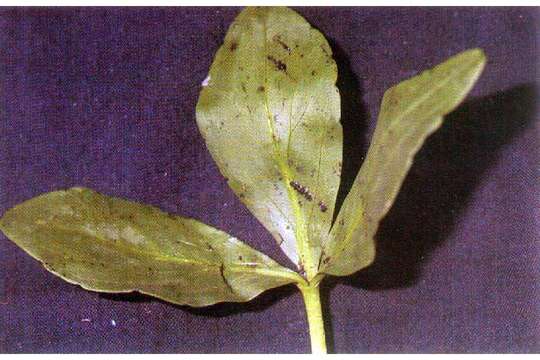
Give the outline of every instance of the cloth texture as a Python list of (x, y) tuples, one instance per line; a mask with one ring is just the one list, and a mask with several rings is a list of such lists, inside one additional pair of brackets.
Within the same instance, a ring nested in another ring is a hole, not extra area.
[[(350, 277), (325, 279), (322, 291), (329, 350), (340, 353), (540, 352), (539, 140), (540, 136), (537, 108), (537, 76), (540, 15), (538, 8), (473, 7), (401, 8), (308, 7), (295, 9), (328, 38), (338, 65), (344, 135), (343, 188), (350, 186), (367, 151), (382, 96), (387, 88), (439, 63), (462, 50), (479, 46), (487, 53), (488, 65), (470, 95), (420, 150), (393, 207), (383, 221), (377, 237), (377, 258), (372, 266)], [(234, 235), (286, 266), (292, 266), (269, 234), (231, 192), (210, 155), (195, 123), (195, 108), (201, 85), (228, 28), (241, 8), (0, 8), (0, 213), (25, 200), (50, 191), (80, 186), (155, 206), (172, 213), (197, 219)], [(308, 329), (300, 293), (292, 285), (272, 290), (245, 304), (223, 304), (197, 309), (174, 305), (139, 294), (98, 294), (67, 283), (50, 273), (2, 234), (0, 240), (0, 353), (310, 353)]]

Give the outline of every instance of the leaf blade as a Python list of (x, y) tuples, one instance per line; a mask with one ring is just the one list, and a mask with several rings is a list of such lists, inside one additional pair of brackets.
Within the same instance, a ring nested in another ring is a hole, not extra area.
[(485, 65), (485, 56), (481, 49), (471, 49), (454, 56), (430, 70), (424, 72), (385, 91), (377, 124), (367, 156), (351, 189), (345, 200), (331, 232), (331, 236), (325, 245), (321, 271), (328, 274), (342, 276), (351, 274), (372, 263), (375, 255), (374, 237), (380, 221), (386, 214), (391, 206), (412, 163), (413, 158), (427, 137), (440, 127), (444, 116), (455, 108), (465, 97), (480, 75)]
[(154, 296), (173, 303), (195, 306), (204, 306), (224, 301), (247, 301), (270, 288), (301, 280), (297, 274), (282, 267), (266, 256), (225, 233), (197, 221), (166, 214), (156, 208), (117, 198), (106, 196), (85, 188), (73, 188), (66, 191), (57, 191), (39, 196), (22, 203), (7, 211), (0, 220), (0, 229), (13, 241), (34, 258), (42, 262), (47, 269), (70, 283), (81, 285), (85, 289), (103, 292), (126, 292), (137, 291)]
[(310, 276), (315, 274), (322, 240), (328, 233), (339, 184), (342, 140), (339, 95), (336, 87), (337, 69), (328, 44), (321, 33), (314, 29), (299, 15), (287, 8), (248, 8), (241, 12), (228, 31), (224, 44), (218, 51), (210, 71), (207, 85), (202, 89), (197, 108), (197, 123), (214, 159), (233, 190), (256, 217), (272, 234), (287, 256)]

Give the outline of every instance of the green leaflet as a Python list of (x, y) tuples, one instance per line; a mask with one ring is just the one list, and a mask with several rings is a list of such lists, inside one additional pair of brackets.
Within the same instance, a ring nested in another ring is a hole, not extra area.
[(485, 64), (485, 57), (481, 49), (473, 49), (461, 53), (430, 70), (424, 72), (389, 89), (384, 95), (376, 129), (365, 161), (352, 187), (343, 204), (324, 249), (321, 272), (334, 275), (348, 275), (369, 265), (373, 260), (375, 251), (373, 239), (380, 221), (390, 208), (411, 165), (414, 157), (426, 138), (440, 126), (444, 115), (450, 112), (461, 102), (477, 80)]
[(225, 301), (239, 302), (249, 300), (265, 290), (293, 282), (304, 282), (297, 273), (282, 267), (266, 256), (225, 233), (194, 220), (169, 215), (153, 207), (99, 194), (89, 189), (73, 188), (66, 191), (57, 191), (38, 196), (11, 209), (0, 220), (0, 227), (6, 235), (29, 254), (43, 263), (48, 270), (68, 281), (80, 285), (86, 289), (105, 292), (128, 292), (136, 290), (174, 303), (195, 306), (203, 306)]
[(329, 233), (335, 201), (340, 179), (342, 154), (342, 130), (340, 124), (340, 99), (335, 83), (337, 75), (336, 65), (332, 58), (330, 47), (321, 33), (313, 28), (300, 16), (289, 8), (247, 8), (241, 12), (229, 29), (223, 45), (217, 53), (197, 104), (197, 122), (213, 157), (231, 187), (241, 200), (272, 234), (288, 257), (311, 279), (316, 275), (322, 243)]

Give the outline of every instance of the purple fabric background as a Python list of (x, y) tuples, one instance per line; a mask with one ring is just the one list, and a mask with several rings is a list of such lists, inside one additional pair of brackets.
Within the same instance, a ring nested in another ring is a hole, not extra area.
[[(539, 123), (535, 108), (540, 15), (537, 8), (299, 8), (299, 12), (330, 40), (338, 65), (345, 139), (344, 188), (350, 185), (366, 151), (384, 89), (465, 49), (482, 46), (490, 62), (466, 103), (448, 117), (442, 129), (429, 139), (419, 155), (391, 212), (387, 216), (378, 235), (378, 256), (373, 266), (351, 277), (326, 279), (323, 291), (330, 348), (338, 352), (540, 352), (539, 241)], [(167, 211), (198, 219), (239, 237), (285, 265), (290, 265), (268, 234), (228, 188), (208, 152), (196, 126), (194, 112), (200, 86), (229, 25), (239, 8), (54, 8), (44, 9), (4, 8), (0, 12), (0, 212), (41, 193), (74, 186), (86, 186), (105, 193), (155, 205)], [(202, 309), (175, 306), (143, 295), (105, 295), (85, 291), (52, 275), (0, 234), (0, 352), (309, 352), (309, 341), (301, 296), (292, 286), (265, 293), (248, 304), (222, 304)]]

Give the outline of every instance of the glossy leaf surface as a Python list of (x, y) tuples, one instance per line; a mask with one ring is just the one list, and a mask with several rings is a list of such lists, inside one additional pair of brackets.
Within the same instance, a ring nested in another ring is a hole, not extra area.
[(329, 45), (321, 33), (312, 27), (300, 16), (289, 8), (247, 8), (241, 12), (229, 29), (223, 45), (217, 53), (208, 77), (203, 86), (197, 107), (197, 122), (212, 155), (232, 189), (257, 218), (272, 234), (288, 257), (310, 276), (315, 275), (320, 255), (320, 244), (328, 234), (340, 179), (342, 150), (342, 132), (340, 122), (340, 98), (335, 84), (337, 71)]
[(374, 237), (380, 221), (390, 208), (411, 165), (414, 157), (426, 138), (440, 127), (444, 115), (450, 112), (461, 102), (477, 80), (485, 64), (485, 56), (480, 49), (473, 49), (461, 53), (430, 70), (424, 72), (389, 89), (384, 95), (377, 124), (366, 159), (350, 191), (345, 200), (334, 225), (329, 240), (325, 245), (321, 271), (333, 275), (348, 275), (370, 264), (373, 260), (375, 252)]
[(71, 283), (79, 284), (86, 289), (105, 292), (122, 292), (139, 291), (174, 303), (202, 306), (225, 301), (241, 302), (249, 300), (267, 289), (302, 280), (296, 273), (282, 267), (266, 256), (225, 233), (194, 220), (166, 214), (156, 208), (100, 194), (84, 188), (73, 188), (66, 191), (57, 191), (38, 196), (11, 209), (0, 220), (0, 228), (8, 237), (32, 256), (42, 262), (47, 269)]

